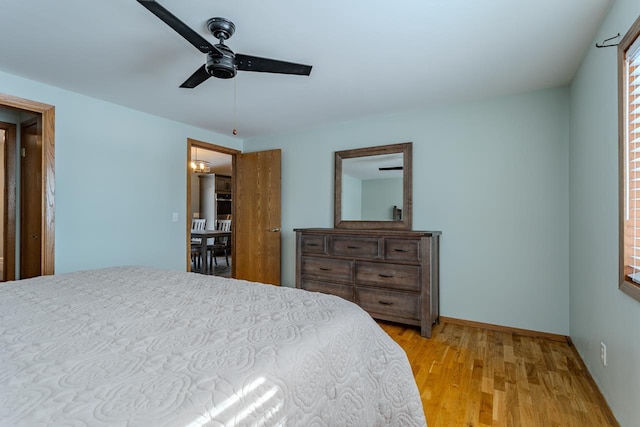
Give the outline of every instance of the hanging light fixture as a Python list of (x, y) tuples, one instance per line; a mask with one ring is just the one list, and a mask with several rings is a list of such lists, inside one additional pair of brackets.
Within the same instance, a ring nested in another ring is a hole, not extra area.
[(190, 164), (191, 168), (194, 173), (205, 173), (210, 171), (210, 165), (208, 161), (198, 159), (197, 147), (195, 147), (195, 159), (192, 159)]

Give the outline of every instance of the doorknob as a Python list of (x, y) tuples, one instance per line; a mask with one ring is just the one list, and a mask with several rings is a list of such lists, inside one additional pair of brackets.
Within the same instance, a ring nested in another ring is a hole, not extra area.
[(276, 227), (277, 228), (273, 228), (268, 231), (272, 232), (279, 232), (280, 230), (280, 228)]

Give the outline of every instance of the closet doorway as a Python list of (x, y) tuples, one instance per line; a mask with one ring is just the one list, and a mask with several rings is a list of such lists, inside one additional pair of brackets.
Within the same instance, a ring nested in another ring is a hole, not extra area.
[(54, 132), (55, 110), (53, 106), (0, 93), (0, 117), (3, 146), (3, 182), (4, 196), (2, 206), (2, 280), (8, 280), (54, 274)]

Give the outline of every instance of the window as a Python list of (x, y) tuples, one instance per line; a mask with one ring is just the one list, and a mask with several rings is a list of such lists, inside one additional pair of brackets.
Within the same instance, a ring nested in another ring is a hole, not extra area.
[(640, 36), (640, 18), (638, 18), (618, 46), (619, 98), (619, 139), (620, 173), (621, 177), (620, 186), (621, 207), (620, 220), (620, 289), (640, 301)]

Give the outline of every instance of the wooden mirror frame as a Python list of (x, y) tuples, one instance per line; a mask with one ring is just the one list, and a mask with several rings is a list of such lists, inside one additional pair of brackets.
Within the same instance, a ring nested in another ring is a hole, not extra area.
[[(340, 151), (335, 152), (334, 202), (334, 227), (346, 229), (377, 229), (400, 230), (411, 230), (412, 226), (412, 142), (348, 150)], [(342, 220), (342, 161), (345, 159), (378, 155), (393, 154), (394, 153), (403, 153), (403, 203), (402, 208), (403, 216), (402, 220), (375, 221), (363, 220)]]

